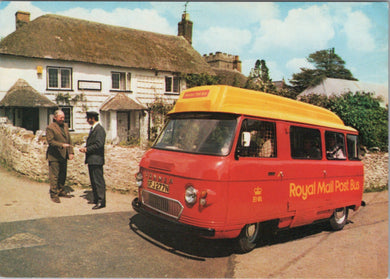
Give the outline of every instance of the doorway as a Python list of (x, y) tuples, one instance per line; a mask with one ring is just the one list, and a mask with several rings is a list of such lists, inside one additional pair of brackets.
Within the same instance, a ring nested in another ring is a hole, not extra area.
[(22, 127), (28, 130), (30, 130), (34, 132), (34, 135), (38, 129), (39, 131), (39, 108), (24, 108), (22, 112)]

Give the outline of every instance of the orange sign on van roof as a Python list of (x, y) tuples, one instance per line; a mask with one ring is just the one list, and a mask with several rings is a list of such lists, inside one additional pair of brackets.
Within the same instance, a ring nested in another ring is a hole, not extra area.
[(295, 122), (315, 125), (335, 128), (344, 130), (355, 131), (357, 130), (344, 125), (343, 121), (334, 113), (323, 108), (306, 103), (267, 93), (223, 85), (206, 86), (195, 87), (182, 92), (175, 106), (168, 114), (184, 112), (215, 112), (239, 114)]

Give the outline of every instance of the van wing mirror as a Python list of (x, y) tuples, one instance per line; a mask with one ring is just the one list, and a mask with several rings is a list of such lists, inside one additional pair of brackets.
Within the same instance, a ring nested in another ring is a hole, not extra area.
[(241, 146), (244, 147), (249, 147), (250, 145), (251, 136), (250, 132), (243, 132), (241, 138)]

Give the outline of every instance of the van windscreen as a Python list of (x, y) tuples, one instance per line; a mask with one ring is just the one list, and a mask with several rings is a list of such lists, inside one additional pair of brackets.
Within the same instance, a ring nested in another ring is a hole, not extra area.
[(206, 154), (211, 155), (225, 156), (229, 154), (231, 149), (237, 124), (237, 115), (222, 114), (196, 113), (186, 114), (188, 113), (172, 116), (153, 146), (154, 148), (192, 153)]

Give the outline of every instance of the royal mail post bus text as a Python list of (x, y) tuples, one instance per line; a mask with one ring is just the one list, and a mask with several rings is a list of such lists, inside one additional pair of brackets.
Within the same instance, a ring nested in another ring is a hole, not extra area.
[(139, 172), (136, 177), (139, 194), (132, 204), (136, 211), (149, 217), (163, 219), (180, 229), (210, 238), (235, 238), (239, 252), (250, 252), (262, 237), (265, 228), (283, 229), (305, 225), (320, 220), (327, 221), (334, 230), (341, 230), (347, 222), (348, 210), (357, 210), (362, 204), (363, 183), (364, 179), (363, 166), (358, 156), (358, 133), (355, 129), (345, 126), (339, 117), (328, 110), (301, 102), (265, 93), (227, 86), (202, 86), (183, 91), (174, 108), (169, 113), (169, 120), (152, 147), (141, 159)]

